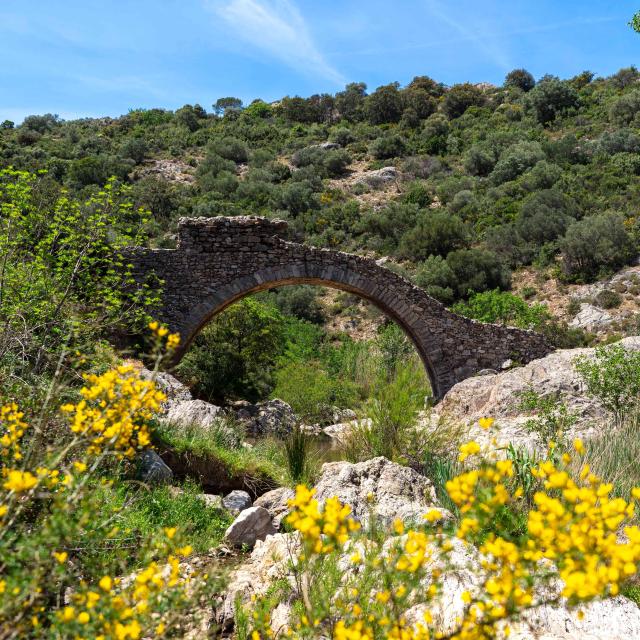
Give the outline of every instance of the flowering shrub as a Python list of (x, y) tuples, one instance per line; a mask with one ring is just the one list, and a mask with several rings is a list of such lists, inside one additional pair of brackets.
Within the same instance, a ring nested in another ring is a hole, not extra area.
[[(175, 527), (161, 529), (149, 540), (133, 540), (116, 525), (117, 515), (105, 509), (99, 495), (112, 481), (98, 475), (100, 463), (109, 457), (119, 460), (131, 459), (135, 452), (149, 446), (148, 422), (165, 397), (152, 380), (141, 380), (132, 366), (121, 365), (100, 375), (87, 376), (79, 403), (63, 405), (62, 412), (67, 418), (69, 437), (55, 449), (48, 452), (46, 465), (32, 467), (30, 446), (35, 429), (29, 426), (15, 402), (0, 408), (0, 616), (0, 638), (40, 637), (133, 640), (143, 637), (162, 637), (189, 618), (184, 609), (192, 608), (194, 599), (207, 586), (206, 576), (185, 576), (179, 559), (192, 553)], [(166, 349), (176, 347), (179, 338), (156, 323), (150, 325), (157, 343)]]
[[(581, 440), (574, 441), (573, 457), (566, 452), (556, 463), (549, 456), (532, 470), (542, 489), (535, 493), (524, 535), (513, 535), (508, 527), (501, 528), (499, 514), (504, 508), (518, 508), (524, 494), (512, 461), (480, 458), (481, 446), (473, 442), (460, 446), (460, 459), (479, 463), (447, 483), (448, 494), (461, 516), (456, 525), (447, 524), (446, 514), (437, 508), (426, 512), (424, 524), (407, 529), (401, 521), (394, 522), (394, 536), (383, 542), (374, 530), (366, 531), (350, 517), (350, 510), (335, 498), (320, 507), (311, 490), (299, 485), (288, 522), (300, 535), (302, 549), (292, 565), (296, 576), (291, 634), (295, 638), (330, 637), (337, 639), (407, 639), (450, 638), (458, 640), (485, 639), (508, 636), (512, 625), (528, 610), (546, 604), (561, 604), (574, 609), (591, 600), (617, 595), (624, 584), (637, 575), (640, 561), (640, 529), (632, 522), (640, 488), (634, 489), (631, 503), (611, 495), (613, 487), (595, 476), (583, 461), (577, 478), (570, 473), (585, 453)], [(443, 577), (456, 563), (454, 551), (463, 548), (476, 560), (471, 568), (479, 576), (476, 585), (461, 594), (456, 619), (443, 629), (442, 617)], [(268, 607), (255, 605), (253, 639), (271, 637)], [(483, 428), (491, 427), (492, 419), (483, 419)]]

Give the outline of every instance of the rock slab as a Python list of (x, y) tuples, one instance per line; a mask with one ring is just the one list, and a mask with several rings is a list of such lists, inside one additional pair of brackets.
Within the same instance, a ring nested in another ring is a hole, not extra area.
[(269, 535), (276, 533), (275, 529), (273, 526), (271, 516), (267, 510), (261, 507), (252, 507), (243, 510), (225, 532), (225, 539), (232, 545), (238, 547), (245, 545), (252, 548), (258, 540), (263, 540)]

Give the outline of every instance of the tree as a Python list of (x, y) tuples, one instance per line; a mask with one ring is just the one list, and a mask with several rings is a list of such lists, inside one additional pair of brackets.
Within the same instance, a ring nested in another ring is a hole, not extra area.
[(451, 250), (463, 248), (468, 245), (469, 233), (465, 224), (458, 216), (452, 215), (445, 211), (430, 211), (419, 218), (416, 226), (404, 234), (400, 242), (399, 251), (401, 256), (415, 261), (424, 260), (431, 255), (437, 255), (446, 256)]
[(397, 157), (403, 155), (406, 148), (406, 142), (405, 138), (398, 134), (391, 133), (382, 136), (373, 141), (370, 146), (370, 153), (377, 159), (387, 159)]
[(529, 169), (533, 167), (536, 163), (546, 158), (541, 146), (538, 142), (521, 141), (508, 148), (499, 159), (491, 173), (491, 180), (494, 184), (499, 185), (515, 179)]
[(507, 87), (517, 87), (526, 93), (535, 87), (535, 79), (531, 73), (524, 69), (514, 69), (506, 75), (504, 86)]
[(497, 254), (489, 250), (472, 248), (453, 251), (447, 256), (446, 261), (454, 276), (455, 284), (454, 290), (458, 298), (465, 298), (474, 292), (480, 292), (495, 289), (509, 289), (511, 282), (510, 273)]
[(468, 83), (454, 85), (446, 94), (443, 105), (444, 112), (451, 119), (457, 118), (464, 114), (467, 109), (472, 106), (481, 106), (484, 102), (484, 97), (481, 90), (472, 84)]
[(219, 117), (225, 115), (229, 112), (234, 111), (241, 111), (243, 103), (241, 99), (234, 97), (223, 97), (217, 99), (215, 103), (212, 105), (214, 113)]
[(412, 109), (419, 119), (425, 119), (437, 111), (437, 101), (428, 91), (423, 88), (407, 88), (402, 93), (405, 109)]
[(521, 237), (526, 241), (531, 242), (536, 246), (540, 246), (563, 235), (569, 224), (573, 222), (578, 212), (575, 203), (557, 189), (548, 189), (536, 193), (523, 205), (516, 227)]
[(346, 86), (345, 90), (336, 94), (335, 99), (335, 106), (340, 116), (346, 120), (355, 121), (362, 119), (366, 94), (367, 85), (364, 83), (351, 83)]
[(402, 96), (399, 90), (398, 82), (385, 85), (377, 88), (375, 92), (371, 94), (366, 98), (364, 106), (365, 114), (369, 122), (373, 125), (398, 122), (402, 116), (403, 108)]
[(220, 402), (229, 397), (242, 397), (253, 401), (266, 397), (273, 386), (272, 371), (280, 354), (284, 348), (285, 328), (284, 318), (276, 308), (249, 298), (233, 305), (214, 319), (196, 338), (191, 348), (181, 362), (177, 370), (179, 375), (191, 385), (196, 395), (211, 401)]
[(406, 87), (407, 90), (414, 90), (425, 91), (430, 96), (434, 98), (438, 98), (444, 95), (446, 88), (442, 83), (438, 83), (428, 76), (416, 76)]
[(0, 123), (0, 129), (4, 130), (13, 129), (15, 125), (13, 121), (7, 119)]
[(636, 90), (620, 97), (610, 108), (609, 114), (612, 122), (619, 125), (629, 125), (633, 122), (636, 115), (640, 110), (640, 91)]
[(525, 104), (529, 111), (531, 111), (539, 122), (544, 125), (567, 113), (570, 109), (578, 107), (579, 102), (576, 90), (567, 83), (554, 76), (549, 75), (545, 75), (531, 91), (527, 95)]
[(635, 248), (631, 237), (625, 228), (623, 216), (615, 213), (609, 212), (578, 220), (569, 226), (564, 238), (559, 242), (563, 261), (563, 270), (569, 277), (574, 278), (580, 277), (588, 280), (596, 277), (601, 270), (613, 271), (629, 263), (635, 253)]
[(206, 118), (206, 113), (200, 105), (191, 106), (193, 105), (186, 104), (175, 112), (175, 118), (177, 123), (184, 126), (192, 132), (197, 130), (200, 126), (202, 119)]

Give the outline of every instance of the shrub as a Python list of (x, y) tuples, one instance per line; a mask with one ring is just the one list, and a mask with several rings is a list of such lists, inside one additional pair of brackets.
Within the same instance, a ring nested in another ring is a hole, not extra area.
[(246, 144), (242, 141), (233, 137), (225, 137), (219, 140), (215, 140), (210, 144), (209, 151), (225, 159), (238, 163), (246, 163), (248, 160), (248, 150)]
[(429, 255), (439, 255), (446, 256), (450, 251), (468, 246), (469, 234), (467, 227), (460, 218), (445, 211), (430, 210), (417, 219), (417, 225), (403, 235), (398, 249), (400, 256), (417, 261), (425, 260)]
[(557, 77), (545, 75), (538, 83), (527, 95), (525, 102), (526, 107), (531, 111), (539, 122), (544, 125), (567, 113), (571, 109), (577, 107), (579, 103), (577, 92), (569, 84), (558, 79)]
[(622, 68), (616, 73), (611, 76), (610, 79), (612, 83), (617, 89), (622, 90), (634, 83), (640, 78), (640, 74), (635, 66), (631, 66), (626, 68)]
[(249, 298), (234, 304), (209, 323), (200, 333), (178, 367), (177, 374), (191, 386), (196, 395), (206, 400), (220, 402), (229, 397), (240, 397), (255, 401), (268, 395), (274, 383), (272, 371), (284, 346), (284, 319), (277, 309)]
[(445, 304), (451, 304), (455, 299), (455, 290), (456, 284), (455, 275), (448, 263), (442, 256), (429, 256), (417, 269), (415, 279), (417, 285), (421, 287), (430, 295)]
[(454, 290), (458, 298), (465, 298), (474, 292), (480, 292), (495, 289), (509, 289), (511, 280), (510, 273), (495, 252), (483, 249), (462, 249), (451, 252), (447, 257), (446, 261), (454, 276), (455, 285)]
[(324, 313), (322, 305), (318, 302), (317, 291), (315, 287), (307, 285), (297, 285), (278, 288), (271, 293), (275, 304), (284, 316), (291, 316), (317, 324), (322, 324), (324, 320)]
[(494, 169), (497, 160), (492, 150), (486, 146), (482, 145), (474, 145), (468, 152), (465, 158), (464, 165), (466, 171), (472, 175), (483, 176), (489, 175)]
[(640, 110), (640, 91), (637, 90), (620, 97), (610, 108), (609, 114), (611, 122), (618, 125), (627, 126), (632, 124), (636, 116)]
[(620, 422), (628, 413), (636, 408), (640, 397), (640, 352), (625, 349), (623, 345), (613, 345), (597, 347), (593, 359), (586, 356), (580, 356), (574, 360), (575, 368), (582, 377), (586, 385), (588, 393), (598, 399), (607, 410), (611, 411), (616, 421)]
[(616, 154), (621, 152), (638, 153), (640, 150), (640, 137), (629, 129), (622, 129), (614, 132), (606, 132), (600, 137), (596, 143), (596, 149), (601, 153), (608, 155)]
[(302, 362), (289, 362), (280, 367), (275, 374), (276, 384), (271, 396), (279, 398), (288, 403), (301, 419), (310, 423), (320, 423), (329, 424), (332, 419), (333, 407), (349, 408), (357, 403), (357, 391), (355, 385), (348, 380), (331, 377), (319, 362), (311, 360)]
[(394, 123), (399, 121), (403, 110), (403, 101), (397, 83), (393, 83), (376, 88), (375, 92), (366, 97), (364, 104), (364, 112), (370, 124), (375, 125), (387, 123)]
[(322, 161), (322, 165), (326, 171), (327, 175), (330, 177), (339, 177), (345, 174), (347, 167), (351, 161), (349, 154), (344, 150), (332, 150), (325, 154)]
[(553, 449), (558, 446), (561, 451), (568, 447), (567, 436), (569, 431), (577, 421), (577, 415), (570, 412), (559, 396), (552, 395), (543, 397), (532, 389), (520, 393), (520, 409), (526, 411), (533, 411), (536, 415), (525, 422), (525, 427), (530, 431), (538, 435), (544, 447)]
[(426, 119), (436, 111), (437, 107), (437, 101), (426, 88), (414, 86), (409, 86), (402, 92), (402, 96), (406, 109), (410, 109), (418, 119)]
[(387, 159), (401, 156), (404, 154), (406, 147), (406, 142), (404, 138), (397, 134), (388, 134), (378, 138), (371, 143), (369, 150), (373, 157), (377, 159)]
[(329, 138), (334, 142), (344, 147), (351, 143), (356, 141), (356, 137), (352, 131), (346, 127), (342, 126), (333, 130)]
[(495, 290), (478, 293), (471, 296), (468, 301), (455, 304), (451, 310), (464, 316), (478, 320), (482, 322), (500, 323), (522, 328), (539, 330), (552, 317), (544, 304), (538, 304), (529, 305), (523, 299), (511, 293), (495, 289)]
[(621, 295), (617, 292), (612, 290), (604, 289), (597, 294), (595, 298), (595, 302), (600, 308), (607, 309), (616, 308), (620, 306), (623, 300)]
[(517, 143), (504, 152), (495, 165), (491, 174), (491, 180), (494, 184), (499, 185), (505, 182), (513, 180), (545, 158), (544, 152), (538, 142), (524, 142)]
[(564, 271), (567, 276), (572, 278), (581, 277), (587, 279), (595, 278), (601, 270), (615, 270), (627, 264), (634, 257), (634, 245), (631, 238), (626, 229), (622, 217), (614, 213), (604, 213), (572, 223), (560, 243)]
[(515, 69), (507, 74), (504, 84), (505, 87), (515, 87), (525, 92), (527, 92), (534, 88), (535, 82), (533, 75), (524, 69)]
[(484, 102), (484, 97), (481, 90), (472, 84), (468, 83), (453, 85), (446, 94), (443, 103), (443, 109), (446, 115), (451, 119), (457, 118), (463, 115), (468, 108), (472, 106), (481, 106)]
[(574, 202), (557, 189), (547, 189), (533, 194), (523, 205), (515, 227), (523, 239), (538, 246), (562, 236), (569, 225), (574, 219), (577, 214), (577, 208)]
[(416, 357), (397, 365), (390, 376), (386, 373), (375, 384), (372, 396), (367, 403), (366, 413), (370, 423), (363, 422), (352, 431), (345, 444), (346, 456), (353, 461), (367, 460), (381, 455), (391, 460), (401, 460), (415, 451), (417, 413), (424, 407), (425, 399), (429, 392), (429, 386), (422, 365)]

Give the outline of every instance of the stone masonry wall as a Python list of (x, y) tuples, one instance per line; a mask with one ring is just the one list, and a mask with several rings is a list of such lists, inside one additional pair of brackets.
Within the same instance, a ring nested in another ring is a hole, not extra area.
[(200, 329), (215, 315), (235, 301), (251, 293), (277, 286), (305, 283), (329, 286), (351, 292), (369, 300), (400, 325), (413, 341), (428, 371), (436, 398), (440, 398), (456, 383), (486, 368), (497, 369), (508, 359), (522, 363), (544, 356), (551, 350), (543, 337), (533, 332), (502, 326), (480, 323), (458, 316), (410, 282), (369, 259), (345, 253), (306, 246), (283, 239), (287, 226), (285, 222), (252, 217), (180, 218), (178, 247), (174, 250), (133, 248), (127, 253), (137, 280), (143, 283), (152, 272), (164, 281), (162, 305), (156, 316), (182, 335), (181, 356)]

